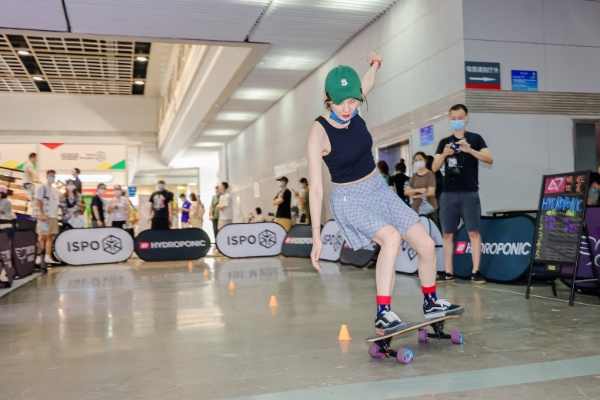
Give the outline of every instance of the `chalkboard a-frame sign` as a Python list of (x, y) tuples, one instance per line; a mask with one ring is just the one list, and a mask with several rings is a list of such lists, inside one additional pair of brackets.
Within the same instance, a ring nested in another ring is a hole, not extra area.
[(545, 175), (543, 178), (537, 217), (534, 241), (533, 258), (533, 263), (577, 264), (587, 199), (590, 171), (584, 171), (553, 175)]
[[(569, 305), (574, 306), (575, 287), (578, 282), (595, 281), (597, 290), (600, 297), (600, 281), (596, 269), (592, 268), (594, 279), (577, 280), (580, 250), (582, 239), (590, 254), (590, 259), (594, 258), (589, 236), (585, 222), (585, 216), (590, 175), (590, 171), (581, 171), (554, 175), (545, 175), (543, 179), (537, 216), (533, 250), (526, 293), (526, 298), (530, 298), (531, 284), (534, 264), (545, 264), (546, 273), (554, 275), (567, 276), (562, 270), (562, 265), (567, 264), (574, 265), (570, 274), (572, 279), (569, 300)], [(556, 296), (556, 291), (553, 285), (554, 296)]]

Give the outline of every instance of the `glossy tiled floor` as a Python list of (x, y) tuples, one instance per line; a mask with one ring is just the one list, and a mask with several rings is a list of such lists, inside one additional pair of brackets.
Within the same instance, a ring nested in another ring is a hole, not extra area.
[[(395, 347), (410, 347), (415, 352), (415, 362), (405, 366), (393, 360), (372, 360), (362, 339), (371, 334), (374, 311), (374, 272), (325, 262), (324, 274), (314, 273), (307, 260), (278, 258), (241, 260), (208, 258), (194, 263), (145, 263), (134, 259), (125, 264), (88, 267), (60, 267), (0, 299), (0, 399), (88, 400), (129, 399), (149, 400), (246, 398), (267, 399), (394, 399), (398, 398), (437, 399), (471, 398), (600, 399), (600, 301), (592, 296), (579, 296), (575, 308), (566, 305), (567, 287), (561, 288), (558, 300), (549, 298), (551, 288), (540, 285), (534, 289), (535, 298), (524, 300), (524, 287), (489, 284), (474, 288), (468, 281), (441, 286), (438, 294), (467, 306), (465, 315), (447, 326), (464, 331), (466, 343), (461, 345), (435, 341), (419, 345), (413, 333), (394, 339)], [(404, 320), (421, 320), (421, 294), (417, 278), (397, 275), (393, 308)], [(341, 324), (347, 324), (353, 339), (348, 344), (336, 340)], [(280, 304), (275, 310), (268, 307), (272, 294)], [(228, 285), (232, 279), (237, 288), (230, 292)]]

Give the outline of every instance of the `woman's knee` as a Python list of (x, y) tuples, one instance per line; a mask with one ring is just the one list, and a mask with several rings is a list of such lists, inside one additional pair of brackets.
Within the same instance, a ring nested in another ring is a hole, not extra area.
[(401, 243), (402, 239), (401, 235), (396, 228), (390, 226), (386, 226), (379, 231), (376, 236), (376, 241), (380, 246), (385, 247), (389, 246), (394, 247), (399, 247)]

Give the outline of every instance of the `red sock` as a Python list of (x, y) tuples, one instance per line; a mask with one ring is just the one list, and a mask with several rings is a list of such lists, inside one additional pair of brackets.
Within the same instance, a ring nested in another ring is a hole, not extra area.
[(422, 286), (422, 293), (425, 294), (430, 294), (436, 292), (436, 286), (434, 285), (435, 286), (427, 287)]

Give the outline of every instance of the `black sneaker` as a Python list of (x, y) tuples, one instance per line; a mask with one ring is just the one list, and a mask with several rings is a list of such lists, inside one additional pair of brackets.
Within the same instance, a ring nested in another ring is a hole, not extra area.
[(465, 310), (463, 306), (453, 304), (448, 301), (444, 299), (439, 299), (432, 303), (427, 306), (423, 306), (424, 315), (426, 319), (430, 319), (439, 318), (446, 316), (455, 315), (461, 314)]
[(439, 272), (436, 278), (436, 283), (444, 283), (446, 282), (451, 283), (455, 282), (455, 278), (453, 274), (445, 272)]
[(472, 274), (471, 278), (471, 282), (474, 284), (485, 284), (486, 282), (486, 281), (481, 275), (479, 271), (475, 272), (477, 273)]
[(375, 334), (382, 336), (398, 332), (407, 328), (407, 324), (403, 323), (400, 319), (394, 312), (390, 311), (384, 311), (381, 315), (376, 318), (375, 323)]

